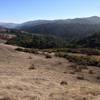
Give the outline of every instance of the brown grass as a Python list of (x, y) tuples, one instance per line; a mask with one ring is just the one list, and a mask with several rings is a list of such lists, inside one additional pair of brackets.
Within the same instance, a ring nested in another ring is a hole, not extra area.
[[(70, 66), (73, 64), (67, 60), (66, 59), (52, 56), (52, 59), (46, 59), (44, 55), (39, 55), (28, 53), (23, 52), (19, 52), (15, 50), (16, 47), (8, 45), (0, 44), (0, 99), (3, 100), (84, 100), (85, 97), (88, 100), (98, 100), (100, 92), (100, 83), (99, 79), (100, 73), (100, 68), (94, 67), (83, 68), (83, 66), (76, 65)], [(82, 67), (82, 71), (80, 72), (76, 72), (75, 71), (78, 67)], [(92, 70), (96, 73), (92, 74), (89, 74), (88, 72), (89, 70)], [(84, 75), (84, 79), (83, 78), (82, 80), (81, 74)], [(75, 73), (74, 74), (70, 74), (70, 72), (75, 72)], [(78, 76), (80, 79), (75, 78)], [(31, 68), (33, 70), (28, 70)], [(85, 79), (88, 78), (88, 81), (86, 80)], [(28, 58), (31, 56), (31, 59)], [(65, 71), (66, 73), (66, 74), (64, 73)], [(97, 79), (95, 78), (98, 77)], [(35, 67), (35, 71), (34, 69)]]

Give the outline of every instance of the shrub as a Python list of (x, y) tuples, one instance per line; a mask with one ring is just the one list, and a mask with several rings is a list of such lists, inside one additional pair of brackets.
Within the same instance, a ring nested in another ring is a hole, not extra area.
[(34, 54), (38, 54), (38, 49), (30, 49), (30, 52)]
[(71, 62), (75, 62), (79, 64), (80, 65), (95, 65), (93, 66), (97, 65), (98, 62), (94, 59), (87, 56), (79, 56), (71, 55), (67, 55), (66, 58)]
[(87, 48), (60, 48), (55, 50), (57, 51), (55, 52), (63, 52), (67, 53), (65, 52), (72, 53), (77, 53), (89, 55), (100, 55), (100, 50), (99, 49)]
[(80, 56), (74, 55), (70, 55), (66, 53), (59, 52), (59, 53), (54, 54), (59, 57), (62, 57), (67, 59), (71, 62), (76, 63), (80, 65), (84, 65), (87, 66), (85, 65), (92, 66), (99, 66), (100, 62), (100, 60), (99, 62), (96, 58), (88, 56)]
[(19, 51), (23, 51), (23, 49), (21, 48), (16, 48), (15, 50)]
[(55, 56), (60, 57), (66, 58), (68, 55), (67, 53), (61, 52), (57, 52), (56, 51)]
[(38, 54), (38, 49), (34, 49), (24, 48), (17, 48), (14, 50), (25, 52), (29, 53)]

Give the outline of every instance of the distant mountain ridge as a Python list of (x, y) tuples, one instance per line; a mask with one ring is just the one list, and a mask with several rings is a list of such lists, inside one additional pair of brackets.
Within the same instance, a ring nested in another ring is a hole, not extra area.
[(69, 23), (67, 24), (72, 23), (81, 23), (79, 24), (83, 23), (81, 24), (85, 23), (86, 25), (86, 23), (91, 24), (100, 24), (100, 17), (96, 16), (94, 16), (90, 17), (78, 18), (70, 19), (66, 19), (52, 20), (42, 20), (28, 21), (20, 24), (14, 23), (8, 23), (0, 22), (0, 26), (2, 26), (8, 28), (14, 28), (19, 27), (19, 28), (23, 26), (29, 26), (27, 25), (32, 26), (43, 24), (50, 23)]
[(40, 34), (47, 35), (51, 35), (67, 38), (67, 39), (74, 38), (72, 39), (76, 38), (74, 39), (78, 38), (82, 38), (87, 37), (87, 36), (97, 32), (100, 31), (100, 17), (96, 16), (91, 16), (93, 17), (77, 18), (73, 19), (57, 20), (43, 20), (29, 21), (21, 24), (5, 23), (1, 24), (3, 23), (0, 23), (1, 26), (8, 28), (12, 28), (24, 31), (29, 32), (33, 34)]
[(5, 23), (1, 22), (0, 25), (1, 26), (7, 28), (14, 28), (18, 26), (20, 24), (10, 23)]

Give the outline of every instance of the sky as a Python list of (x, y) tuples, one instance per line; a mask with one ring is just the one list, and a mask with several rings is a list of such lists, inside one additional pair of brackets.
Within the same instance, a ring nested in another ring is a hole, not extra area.
[(46, 20), (63, 19), (74, 18), (79, 17), (77, 18), (81, 17), (98, 16), (100, 16), (100, 0), (0, 0), (0, 22), (6, 22), (21, 23), (26, 21), (42, 19)]

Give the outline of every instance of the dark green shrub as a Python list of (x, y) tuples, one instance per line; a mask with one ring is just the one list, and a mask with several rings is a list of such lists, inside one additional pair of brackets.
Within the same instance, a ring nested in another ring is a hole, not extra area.
[(99, 61), (95, 58), (91, 56), (82, 56), (74, 55), (70, 55), (66, 53), (59, 52), (59, 53), (54, 54), (59, 57), (62, 57), (67, 59), (71, 62), (76, 63), (80, 65), (84, 65), (87, 66), (85, 65), (92, 66), (99, 66), (100, 62), (100, 61)]
[(29, 53), (38, 54), (38, 50), (36, 49), (23, 48), (17, 48), (14, 50), (25, 52)]
[(56, 51), (55, 56), (60, 57), (66, 58), (68, 55), (67, 53), (61, 52), (57, 52)]
[(16, 48), (15, 50), (19, 51), (23, 51), (23, 49), (21, 48)]
[(70, 62), (74, 62), (78, 64), (83, 65), (96, 66), (98, 65), (99, 61), (98, 62), (95, 58), (87, 56), (79, 56), (71, 55), (67, 55), (66, 57)]

